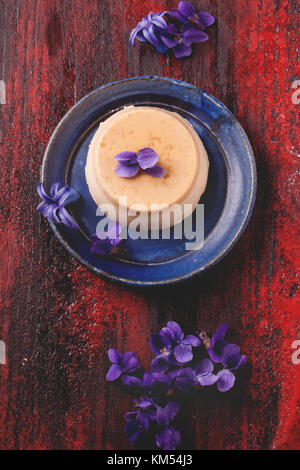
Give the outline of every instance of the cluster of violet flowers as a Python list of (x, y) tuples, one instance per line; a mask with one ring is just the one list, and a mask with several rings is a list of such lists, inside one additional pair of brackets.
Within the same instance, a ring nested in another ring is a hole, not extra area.
[[(204, 332), (200, 333), (199, 337), (194, 335), (185, 335), (180, 326), (175, 321), (169, 321), (159, 334), (152, 334), (149, 340), (150, 347), (155, 356), (151, 363), (151, 372), (145, 372), (141, 370), (137, 356), (134, 352), (121, 353), (114, 349), (109, 349), (108, 356), (112, 364), (107, 374), (107, 381), (113, 381), (119, 379), (136, 394), (136, 398), (133, 399), (135, 410), (125, 414), (125, 431), (131, 444), (137, 444), (141, 439), (145, 439), (163, 450), (174, 450), (181, 444), (181, 436), (179, 430), (175, 427), (173, 422), (180, 408), (180, 403), (173, 398), (184, 392), (188, 392), (200, 386), (211, 386), (215, 384), (219, 392), (225, 392), (231, 389), (235, 382), (235, 372), (246, 364), (246, 355), (241, 355), (239, 346), (226, 342), (225, 338), (228, 328), (228, 323), (222, 324), (211, 338)], [(210, 356), (197, 360), (197, 354), (204, 351)]]
[(197, 11), (191, 3), (186, 1), (180, 1), (177, 8), (170, 11), (166, 11), (158, 13), (151, 12), (144, 18), (138, 24), (132, 31), (130, 37), (131, 46), (134, 46), (136, 40), (153, 45), (156, 51), (161, 54), (164, 54), (171, 50), (177, 58), (183, 58), (191, 55), (193, 43), (203, 42), (208, 40), (208, 36), (204, 31), (205, 28), (213, 24), (215, 20), (213, 16), (206, 12)]
[[(80, 200), (80, 194), (73, 188), (68, 185), (64, 185), (63, 182), (57, 181), (51, 185), (49, 192), (47, 192), (43, 183), (40, 183), (37, 188), (37, 191), (42, 201), (37, 207), (37, 210), (46, 218), (55, 224), (62, 224), (74, 230), (78, 230), (79, 227), (76, 221), (69, 211), (70, 206), (76, 203)], [(107, 223), (107, 229), (103, 232), (90, 235), (91, 248), (91, 252), (101, 256), (105, 256), (108, 255), (122, 243), (123, 239), (121, 236), (122, 229), (119, 223), (111, 221)]]

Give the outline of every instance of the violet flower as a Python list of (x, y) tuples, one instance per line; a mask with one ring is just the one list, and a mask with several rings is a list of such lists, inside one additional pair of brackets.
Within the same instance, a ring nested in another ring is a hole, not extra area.
[(247, 360), (246, 356), (240, 354), (240, 347), (234, 344), (228, 344), (224, 347), (223, 352), (222, 362), (224, 369), (217, 374), (218, 380), (217, 385), (219, 392), (225, 392), (231, 389), (235, 382), (235, 377), (232, 371), (237, 370), (241, 368), (246, 364)]
[(224, 369), (218, 372), (217, 376), (218, 378), (217, 385), (219, 392), (225, 392), (231, 389), (235, 382), (235, 377), (232, 371), (238, 370), (246, 364), (247, 360), (246, 356), (240, 354), (240, 347), (234, 344), (230, 344), (224, 340), (228, 329), (228, 324), (224, 323), (219, 327), (210, 340), (205, 333), (201, 333), (200, 336), (207, 349), (209, 355), (213, 362), (218, 363), (222, 363)]
[(137, 153), (129, 151), (125, 151), (120, 153), (113, 158), (119, 162), (115, 169), (115, 173), (120, 177), (129, 178), (136, 176), (141, 169), (151, 176), (156, 177), (163, 177), (165, 174), (165, 170), (161, 166), (157, 164), (159, 158), (157, 154), (153, 149), (149, 148), (143, 148)]
[(162, 40), (167, 47), (173, 51), (175, 56), (179, 59), (185, 57), (190, 56), (192, 52), (192, 44), (194, 43), (208, 41), (208, 35), (204, 32), (195, 28), (192, 24), (186, 23), (181, 27), (181, 31), (177, 30), (176, 26), (171, 23), (168, 27), (167, 34), (162, 35)]
[(144, 413), (140, 409), (136, 412), (129, 412), (124, 415), (125, 420), (127, 421), (125, 425), (125, 431), (130, 443), (133, 444), (139, 439), (144, 432), (149, 430), (149, 417)]
[(151, 368), (152, 372), (165, 372), (168, 370), (173, 348), (170, 340), (166, 335), (162, 335), (152, 334), (149, 340), (149, 343), (152, 351), (156, 356), (151, 363)]
[(208, 359), (203, 359), (196, 365), (194, 369), (190, 367), (186, 368), (182, 368), (171, 372), (168, 374), (171, 384), (177, 389), (184, 392), (189, 390), (196, 385), (207, 386), (213, 385), (215, 383), (219, 380), (219, 377), (213, 373), (214, 367), (212, 362)]
[(132, 31), (130, 35), (130, 42), (133, 47), (135, 46), (135, 40), (145, 43), (149, 43), (153, 45), (158, 53), (164, 54), (168, 51), (168, 47), (162, 42), (161, 37), (161, 33), (167, 29), (167, 24), (163, 17), (165, 12), (156, 13), (150, 12), (146, 17), (141, 20), (138, 24)]
[(66, 208), (79, 200), (80, 194), (74, 189), (67, 185), (65, 186), (60, 182), (56, 182), (51, 185), (49, 195), (46, 191), (43, 183), (38, 184), (37, 192), (43, 201), (37, 206), (37, 210), (44, 216), (56, 224), (63, 224), (73, 229), (78, 229), (78, 225), (74, 218), (69, 213)]
[(212, 385), (218, 381), (218, 376), (214, 374), (213, 373), (214, 367), (212, 362), (208, 359), (203, 359), (196, 365), (194, 369), (195, 375), (195, 382), (200, 385), (203, 386), (207, 386)]
[(180, 432), (175, 428), (174, 427), (169, 425), (160, 431), (156, 433), (155, 437), (156, 439), (156, 443), (158, 447), (162, 448), (162, 450), (176, 450), (177, 446), (180, 444), (181, 440)]
[(120, 234), (122, 230), (120, 224), (117, 222), (110, 222), (107, 227), (107, 231), (100, 234), (94, 234), (89, 237), (92, 243), (91, 252), (100, 255), (104, 256), (108, 254), (114, 248), (119, 245), (122, 241)]
[(189, 367), (190, 368), (180, 368), (172, 371), (168, 373), (170, 388), (172, 388), (185, 392), (189, 391), (191, 388), (195, 386), (195, 373), (193, 369)]
[(128, 386), (136, 389), (143, 395), (149, 396), (152, 398), (158, 397), (164, 394), (166, 394), (169, 388), (169, 382), (168, 377), (163, 374), (157, 373), (153, 373), (145, 372), (142, 379), (132, 376), (123, 376), (123, 383)]
[(180, 1), (178, 5), (177, 9), (173, 9), (167, 13), (169, 17), (181, 23), (189, 22), (195, 25), (198, 29), (203, 29), (213, 24), (215, 20), (213, 16), (206, 12), (197, 11), (194, 6), (190, 3), (186, 1)]
[(162, 426), (166, 426), (170, 424), (178, 413), (180, 407), (179, 403), (175, 402), (169, 402), (164, 408), (162, 407), (157, 407), (156, 414), (156, 420), (158, 424)]
[(117, 379), (124, 373), (131, 373), (135, 371), (140, 368), (138, 360), (134, 352), (128, 352), (123, 354), (116, 350), (112, 348), (108, 350), (108, 357), (112, 364), (105, 378), (109, 381), (113, 381)]
[(161, 330), (160, 335), (166, 337), (170, 342), (172, 346), (175, 359), (181, 364), (184, 364), (192, 360), (193, 358), (192, 346), (197, 347), (201, 345), (199, 338), (193, 335), (189, 335), (185, 336), (180, 326), (174, 321), (167, 322), (167, 327)]
[[(225, 346), (229, 343), (224, 340), (224, 339), (228, 329), (228, 325), (229, 324), (225, 323), (221, 325), (220, 325), (215, 334), (211, 337), (210, 342), (208, 339), (207, 347), (207, 351), (212, 361), (216, 363), (221, 363), (223, 359), (223, 353)], [(200, 337), (204, 334), (202, 333), (201, 333)]]

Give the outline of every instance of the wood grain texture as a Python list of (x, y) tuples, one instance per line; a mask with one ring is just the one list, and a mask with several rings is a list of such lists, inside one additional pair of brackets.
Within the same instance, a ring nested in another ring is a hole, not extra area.
[[(292, 104), (292, 82), (300, 78), (299, 55), (299, 3), (295, 0), (201, 0), (193, 2), (216, 17), (217, 23), (209, 30), (210, 42), (196, 46), (193, 57), (182, 61), (171, 59), (169, 63), (146, 46), (132, 49), (128, 43), (129, 32), (146, 12), (176, 7), (176, 0), (0, 0), (0, 78), (6, 81), (7, 104), (0, 106), (1, 131), (0, 212), (0, 339), (6, 342), (8, 364), (0, 366), (0, 448), (5, 449), (129, 449), (121, 416), (130, 407), (130, 397), (121, 392), (117, 385), (104, 382), (108, 363), (106, 352), (111, 345), (121, 350), (136, 350), (146, 367), (152, 357), (144, 340), (151, 331), (158, 331), (170, 319), (178, 320), (189, 334), (204, 329), (211, 332), (224, 320), (231, 324), (230, 340), (241, 344), (250, 364), (240, 373), (236, 388), (227, 394), (200, 394), (189, 404), (184, 423), (183, 449), (291, 449), (300, 448), (299, 402), (300, 398), (299, 367), (291, 363), (292, 341), (300, 339), (298, 282), (299, 252), (299, 106)], [(88, 92), (105, 83), (126, 77), (153, 74), (185, 80), (202, 88), (222, 101), (235, 113), (248, 134), (256, 155), (258, 168), (258, 195), (254, 214), (243, 237), (229, 255), (213, 269), (194, 280), (180, 286), (154, 290), (137, 290), (110, 283), (88, 272), (65, 252), (35, 209), (38, 199), (36, 192), (42, 156), (52, 131), (68, 109)]]

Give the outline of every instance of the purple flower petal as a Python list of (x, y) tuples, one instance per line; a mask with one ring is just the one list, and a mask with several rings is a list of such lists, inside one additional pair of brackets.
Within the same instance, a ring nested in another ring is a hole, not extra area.
[(154, 378), (152, 374), (148, 372), (145, 372), (143, 378), (143, 385), (147, 388), (151, 388), (153, 384), (154, 380)]
[(118, 351), (116, 349), (110, 348), (108, 351), (108, 355), (110, 362), (118, 364), (121, 362), (122, 358), (122, 354)]
[(207, 348), (207, 352), (211, 360), (215, 363), (221, 363), (223, 358), (223, 351), (218, 352), (215, 351), (211, 348)]
[(122, 377), (122, 381), (124, 385), (131, 387), (142, 388), (143, 384), (143, 381), (139, 378), (132, 376), (123, 375)]
[(165, 34), (167, 35), (162, 35), (161, 38), (162, 42), (170, 49), (175, 47), (178, 43), (178, 39), (175, 37)]
[(113, 381), (119, 378), (122, 373), (122, 371), (119, 365), (113, 363), (109, 370), (106, 376), (106, 380), (109, 381)]
[(157, 163), (159, 158), (156, 152), (151, 148), (143, 148), (138, 152), (137, 156), (140, 167), (144, 170), (154, 167), (156, 163)]
[(195, 367), (195, 371), (197, 375), (204, 375), (208, 374), (212, 372), (214, 368), (213, 364), (208, 358), (201, 360)]
[(153, 406), (153, 401), (151, 399), (147, 398), (143, 398), (139, 400), (138, 401), (136, 405), (137, 407), (142, 409), (146, 409)]
[(197, 15), (201, 23), (204, 28), (207, 27), (211, 26), (215, 22), (215, 18), (210, 14), (207, 12), (198, 12)]
[(157, 177), (160, 178), (165, 176), (165, 171), (160, 165), (156, 164), (154, 167), (150, 168), (144, 170), (147, 174), (153, 177)]
[(175, 379), (175, 385), (177, 389), (183, 391), (187, 391), (192, 387), (195, 385), (195, 373), (193, 369), (189, 367), (190, 368), (184, 368), (179, 370)]
[(139, 166), (137, 163), (132, 165), (126, 166), (128, 165), (122, 165), (124, 164), (120, 163), (116, 166), (115, 171), (115, 172), (118, 176), (122, 177), (127, 178), (133, 177), (137, 175), (139, 170)]
[(179, 431), (177, 430), (172, 426), (169, 426), (156, 433), (155, 437), (156, 439), (156, 443), (158, 447), (162, 447), (163, 450), (175, 450), (176, 448), (180, 443), (181, 439)]
[(180, 59), (181, 58), (190, 56), (192, 52), (192, 47), (184, 44), (179, 44), (174, 48), (172, 49), (176, 58)]
[(181, 328), (177, 323), (173, 321), (169, 321), (167, 324), (167, 328), (174, 334), (174, 339), (178, 341), (182, 341), (183, 337), (184, 339), (184, 334)]
[(172, 18), (181, 23), (185, 22), (188, 19), (183, 15), (178, 11), (179, 10), (173, 9), (169, 12), (168, 12), (167, 16)]
[(167, 24), (163, 17), (158, 14), (152, 14), (151, 19), (152, 24), (153, 24), (157, 26), (161, 29), (163, 30), (167, 29)]
[(175, 402), (169, 402), (165, 407), (165, 412), (169, 423), (174, 419), (178, 412), (180, 408), (180, 407), (179, 403)]
[(137, 412), (128, 412), (126, 413), (125, 413), (124, 417), (127, 422), (131, 422), (136, 421)]
[(232, 344), (228, 344), (224, 347), (223, 352), (223, 359), (224, 367), (227, 367), (227, 361), (231, 356), (235, 356), (240, 355), (240, 348), (238, 345)]
[(151, 363), (151, 371), (154, 372), (166, 372), (169, 368), (167, 357), (161, 356), (157, 356), (159, 357), (154, 358)]
[(44, 188), (44, 187), (43, 183), (40, 183), (37, 188), (37, 191), (42, 200), (47, 203), (51, 203), (53, 202), (51, 197), (49, 197)]
[(212, 336), (211, 341), (211, 347), (213, 348), (216, 341), (223, 341), (227, 332), (228, 328), (228, 323), (223, 323), (217, 330), (215, 334), (215, 335)]
[(194, 43), (207, 41), (209, 39), (207, 34), (205, 32), (192, 28), (185, 32), (183, 40), (185, 45), (188, 46), (192, 45)]
[(246, 356), (240, 354), (240, 347), (234, 344), (229, 344), (224, 347), (223, 354), (222, 363), (223, 361), (223, 366), (229, 369), (230, 370), (236, 370), (244, 366), (247, 361), (247, 360)]
[(216, 375), (211, 373), (197, 377), (197, 381), (200, 385), (204, 386), (208, 386), (212, 385), (218, 381), (219, 379), (220, 378)]
[(112, 247), (109, 240), (107, 239), (103, 240), (100, 240), (96, 242), (93, 243), (91, 248), (91, 252), (96, 254), (99, 255), (104, 256), (108, 254), (111, 250)]
[(194, 6), (188, 2), (186, 1), (180, 1), (177, 8), (180, 13), (187, 18), (188, 18), (192, 17), (195, 13), (196, 12)]
[(118, 154), (114, 157), (114, 160), (118, 161), (120, 163), (127, 163), (132, 164), (137, 163), (137, 154), (134, 152), (129, 151), (125, 151)]
[(120, 234), (122, 230), (121, 225), (117, 222), (111, 222), (108, 224), (107, 231), (107, 237), (112, 240), (118, 239)]
[(58, 215), (61, 222), (63, 224), (73, 229), (78, 229), (78, 225), (76, 221), (63, 206), (58, 209)]
[(80, 199), (80, 194), (74, 189), (69, 186), (63, 188), (64, 190), (63, 192), (57, 201), (60, 206), (64, 206), (66, 207), (76, 202)]
[(139, 423), (137, 422), (127, 422), (125, 425), (125, 431), (128, 437), (130, 443), (133, 444), (139, 439), (142, 434), (143, 430)]
[(161, 329), (160, 334), (162, 336), (166, 336), (170, 342), (171, 344), (174, 340), (175, 342), (175, 337), (174, 332), (170, 329), (165, 327)]
[(59, 181), (58, 181), (54, 183), (53, 183), (50, 189), (50, 196), (53, 198), (51, 199), (55, 199), (57, 193), (61, 188), (63, 185), (63, 183)]
[(201, 345), (201, 342), (199, 338), (193, 335), (187, 335), (182, 341), (183, 344), (189, 344), (193, 346), (193, 347), (197, 347)]
[(139, 421), (146, 432), (147, 431), (149, 430), (149, 419), (145, 414), (141, 413), (139, 417)]
[(180, 344), (174, 348), (174, 355), (177, 361), (182, 364), (186, 363), (192, 360), (193, 358), (192, 348), (190, 345), (186, 345)]
[(161, 335), (156, 334), (152, 334), (150, 337), (149, 342), (152, 352), (157, 355), (161, 353), (161, 349), (162, 349), (165, 347), (166, 341)]
[(140, 368), (138, 360), (135, 353), (133, 352), (128, 352), (123, 355), (122, 367), (123, 365), (123, 370), (127, 372), (133, 372), (138, 369)]
[(217, 387), (220, 392), (225, 392), (231, 389), (233, 386), (235, 382), (235, 378), (234, 374), (230, 371), (226, 369), (224, 369), (219, 372), (218, 372), (217, 376), (218, 378)]

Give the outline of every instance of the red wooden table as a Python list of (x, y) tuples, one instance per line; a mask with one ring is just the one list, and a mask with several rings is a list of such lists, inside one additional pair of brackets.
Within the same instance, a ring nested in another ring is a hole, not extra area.
[[(129, 31), (145, 13), (176, 7), (176, 0), (0, 0), (0, 79), (6, 83), (6, 104), (0, 105), (1, 131), (0, 208), (0, 280), (0, 338), (6, 345), (6, 364), (0, 365), (0, 447), (4, 449), (129, 449), (122, 416), (130, 407), (130, 399), (115, 385), (104, 381), (108, 363), (106, 352), (111, 345), (122, 350), (136, 350), (144, 366), (152, 359), (144, 339), (153, 331), (157, 332), (170, 319), (178, 321), (188, 333), (204, 330), (211, 332), (224, 320), (231, 324), (230, 339), (241, 345), (250, 363), (239, 375), (235, 389), (228, 393), (200, 395), (188, 405), (184, 430), (183, 448), (214, 449), (300, 449), (299, 401), (300, 397), (300, 365), (292, 363), (293, 341), (300, 340), (297, 268), (299, 264), (299, 188), (299, 106), (295, 80), (300, 79), (299, 54), (299, 3), (295, 0), (201, 0), (193, 2), (215, 16), (218, 22), (209, 30), (210, 42), (197, 45), (192, 59), (167, 61), (147, 47), (131, 48), (128, 42)], [(244, 235), (232, 252), (214, 268), (192, 281), (179, 286), (155, 290), (137, 290), (110, 283), (90, 273), (66, 253), (35, 209), (39, 199), (36, 193), (42, 156), (52, 131), (68, 109), (91, 90), (113, 80), (145, 74), (168, 76), (195, 84), (223, 101), (238, 118), (248, 134), (256, 155), (258, 170), (258, 195), (253, 217)]]

